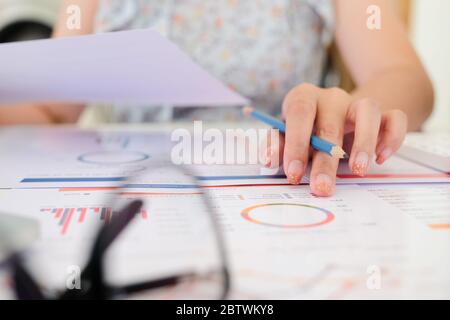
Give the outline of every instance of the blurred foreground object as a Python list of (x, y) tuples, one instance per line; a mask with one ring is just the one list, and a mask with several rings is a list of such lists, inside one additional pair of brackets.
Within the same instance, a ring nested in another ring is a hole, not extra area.
[(0, 0), (0, 43), (5, 42), (21, 41), (46, 38), (50, 37), (52, 31), (52, 27), (55, 23), (61, 2), (61, 0), (42, 0), (38, 1), (28, 0)]
[(39, 230), (39, 226), (37, 221), (28, 218), (24, 218), (12, 215), (0, 214), (0, 262), (13, 252), (22, 251), (28, 247), (38, 238)]

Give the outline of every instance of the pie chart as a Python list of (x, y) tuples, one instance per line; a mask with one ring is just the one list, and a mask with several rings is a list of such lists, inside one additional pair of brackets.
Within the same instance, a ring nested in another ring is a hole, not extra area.
[(270, 204), (259, 204), (244, 209), (241, 213), (242, 218), (249, 222), (259, 225), (268, 227), (290, 229), (303, 229), (319, 227), (331, 223), (335, 218), (333, 213), (326, 209), (306, 204), (280, 203), (272, 203)]
[(117, 165), (132, 164), (141, 162), (149, 159), (151, 157), (144, 153), (135, 151), (119, 150), (114, 151), (101, 151), (89, 153), (84, 154), (78, 157), (78, 160), (83, 163), (101, 165)]

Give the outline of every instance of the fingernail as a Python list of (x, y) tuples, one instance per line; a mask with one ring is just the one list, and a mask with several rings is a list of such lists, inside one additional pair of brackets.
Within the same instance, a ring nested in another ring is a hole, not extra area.
[(362, 176), (366, 175), (369, 163), (369, 157), (367, 153), (365, 152), (359, 152), (356, 157), (352, 168), (352, 172), (358, 176)]
[(333, 184), (331, 177), (325, 174), (320, 174), (316, 177), (315, 181), (314, 186), (315, 184), (315, 189), (314, 191), (316, 195), (321, 196), (327, 196), (331, 195), (333, 187), (332, 186), (332, 182)]
[(302, 175), (304, 170), (304, 166), (302, 162), (298, 160), (294, 160), (289, 164), (288, 171), (288, 177), (289, 183), (294, 184), (299, 184), (301, 181)]
[(392, 149), (388, 148), (384, 149), (381, 153), (380, 152), (379, 159), (383, 162), (390, 158), (393, 154), (394, 153)]

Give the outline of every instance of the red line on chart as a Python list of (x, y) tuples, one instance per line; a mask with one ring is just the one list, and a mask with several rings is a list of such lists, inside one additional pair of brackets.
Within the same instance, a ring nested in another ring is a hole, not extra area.
[(67, 216), (62, 228), (61, 233), (62, 235), (66, 234), (67, 230), (69, 226), (73, 215), (75, 210), (73, 207), (72, 209), (70, 209)]
[[(407, 174), (369, 174), (363, 177), (367, 179), (374, 178), (407, 178), (413, 179), (418, 178), (446, 178), (450, 177), (450, 173), (433, 173), (419, 174), (421, 173), (413, 174), (409, 174), (405, 173)], [(351, 174), (338, 174), (337, 177), (343, 179), (361, 179), (361, 177), (357, 175)]]
[(87, 210), (89, 209), (85, 208), (80, 208), (77, 210), (81, 213), (80, 214), (78, 222), (80, 223), (83, 223), (86, 216)]
[(198, 195), (202, 195), (202, 193), (201, 192), (187, 193), (180, 192), (178, 193), (169, 193), (163, 192), (165, 193), (144, 192), (123, 192), (119, 194), (122, 196), (185, 196)]
[(341, 300), (348, 294), (358, 285), (359, 281), (355, 280), (347, 279), (341, 284), (339, 288), (328, 297), (329, 300)]
[(62, 213), (64, 210), (64, 208), (58, 208), (60, 209), (56, 209), (55, 218), (57, 219), (61, 218), (62, 214)]

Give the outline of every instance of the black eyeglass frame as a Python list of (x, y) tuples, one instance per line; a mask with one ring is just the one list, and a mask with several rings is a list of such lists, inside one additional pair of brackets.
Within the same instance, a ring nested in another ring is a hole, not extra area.
[[(92, 246), (88, 261), (81, 274), (81, 290), (67, 290), (55, 297), (47, 297), (25, 267), (21, 253), (14, 253), (5, 263), (12, 271), (13, 286), (17, 300), (107, 300), (151, 290), (173, 285), (185, 280), (196, 277), (193, 273), (180, 274), (120, 287), (113, 287), (106, 284), (104, 278), (104, 257), (109, 247), (127, 227), (143, 206), (143, 201), (135, 200), (118, 212), (108, 225), (104, 225), (98, 233)], [(216, 213), (210, 199), (198, 183), (194, 185), (201, 190), (203, 202), (208, 210), (209, 221), (214, 232), (220, 263), (220, 267), (218, 271), (221, 275), (222, 281), (221, 291), (218, 300), (226, 300), (229, 294), (231, 285), (231, 279), (225, 242), (220, 226), (216, 218)], [(195, 181), (195, 175), (190, 170), (183, 166), (176, 166), (176, 170), (180, 171), (183, 175), (191, 177)], [(144, 172), (166, 168), (170, 166), (148, 167)], [(113, 197), (112, 204), (116, 205)], [(119, 189), (123, 188), (123, 184)]]

